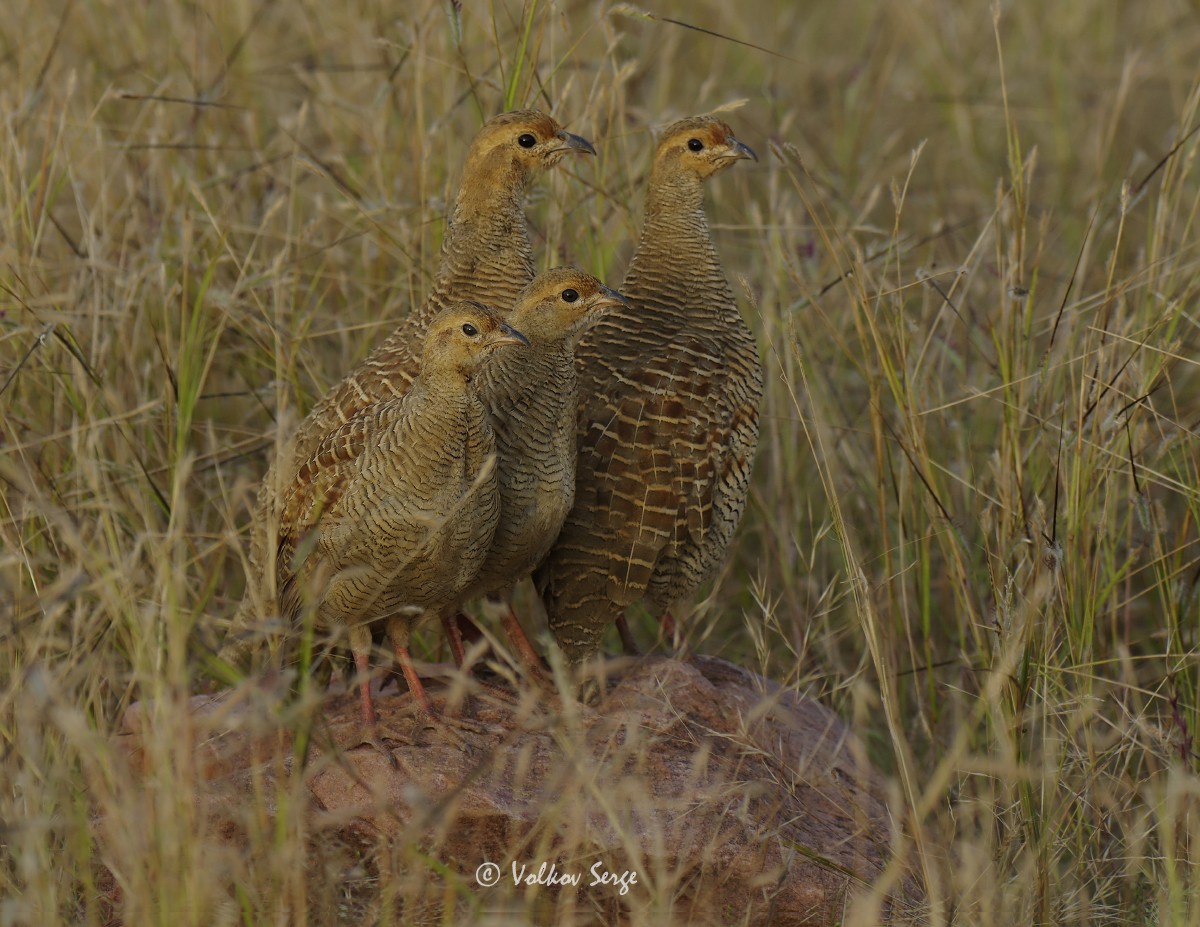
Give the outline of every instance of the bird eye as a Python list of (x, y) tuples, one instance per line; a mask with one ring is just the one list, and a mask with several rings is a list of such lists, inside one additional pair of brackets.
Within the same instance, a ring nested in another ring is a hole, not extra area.
[(477, 327), (470, 323), (464, 323), (462, 326), (463, 333), (469, 337), (475, 337), (478, 333)]
[(696, 152), (703, 150), (704, 146), (700, 140), (696, 138), (692, 138), (687, 142), (689, 150)]
[(518, 144), (522, 147), (528, 149), (534, 147), (537, 141), (536, 137), (533, 134), (525, 133), (518, 137)]
[(579, 299), (579, 293), (574, 289), (569, 288), (564, 290), (561, 295), (563, 300), (569, 303), (573, 303)]

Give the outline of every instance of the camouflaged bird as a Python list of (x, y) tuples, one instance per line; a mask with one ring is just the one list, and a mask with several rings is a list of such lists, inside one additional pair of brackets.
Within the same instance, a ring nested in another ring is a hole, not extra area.
[[(368, 684), (373, 629), (384, 625), (400, 666), (422, 710), (433, 712), (408, 652), (409, 632), (424, 619), (454, 610), (487, 558), (501, 513), (495, 435), (474, 381), (481, 363), (501, 347), (518, 345), (528, 351), (528, 341), (493, 310), (476, 303), (462, 301), (436, 317), (425, 340), (420, 376), (402, 398), (376, 403), (329, 434), (300, 467), (282, 496), (276, 563), (280, 614), (292, 626), (311, 608), (317, 627), (333, 632), (346, 629), (360, 680), (363, 721), (373, 728), (377, 721)], [(505, 350), (490, 359), (500, 365), (517, 350)]]
[[(577, 379), (574, 350), (579, 338), (613, 308), (626, 305), (622, 295), (602, 285), (597, 278), (574, 268), (566, 267), (543, 272), (521, 292), (506, 320), (529, 338), (531, 349), (482, 366), (478, 380), (478, 392), (489, 411), (496, 436), (502, 514), (488, 557), (464, 599), (497, 592), (503, 600), (503, 624), (522, 661), (534, 669), (541, 663), (511, 607), (511, 587), (541, 563), (553, 543), (575, 498)], [(454, 624), (446, 627), (461, 664), (461, 641), (456, 639)]]
[[(545, 603), (550, 629), (570, 664), (578, 664), (597, 651), (603, 632), (639, 599), (661, 617), (691, 596), (719, 567), (745, 507), (758, 436), (763, 377), (756, 342), (739, 313), (715, 250), (703, 205), (703, 182), (740, 159), (758, 159), (719, 118), (694, 116), (667, 127), (657, 146), (648, 187), (642, 233), (621, 289), (630, 306), (610, 313), (584, 336), (575, 352), (579, 371), (578, 457), (575, 501), (558, 540), (535, 578)], [(590, 683), (581, 694), (589, 701), (599, 695)]]
[(420, 307), (332, 391), (322, 398), (297, 430), (296, 454), (306, 454), (306, 445), (373, 402), (404, 394), (419, 368), (421, 339), (431, 319), (452, 301), (473, 300), (506, 310), (513, 305), (520, 290), (534, 278), (534, 265), (524, 210), (525, 194), (533, 178), (569, 153), (596, 153), (584, 138), (565, 132), (552, 118), (535, 111), (520, 111), (494, 117), (481, 128), (469, 150), (433, 289)]
[(536, 111), (519, 111), (498, 115), (483, 125), (470, 146), (442, 251), (442, 259), (433, 286), (425, 301), (340, 384), (319, 400), (274, 461), (260, 485), (251, 534), (249, 588), (218, 657), (226, 664), (243, 664), (259, 633), (259, 612), (270, 604), (272, 593), (268, 583), (260, 590), (254, 580), (273, 576), (272, 548), (266, 541), (277, 518), (277, 497), (328, 434), (378, 401), (404, 395), (420, 367), (420, 346), (429, 321), (451, 303), (464, 298), (507, 309), (534, 275), (532, 250), (523, 209), (525, 196), (532, 179), (570, 153), (595, 153), (589, 141), (565, 131), (554, 119)]

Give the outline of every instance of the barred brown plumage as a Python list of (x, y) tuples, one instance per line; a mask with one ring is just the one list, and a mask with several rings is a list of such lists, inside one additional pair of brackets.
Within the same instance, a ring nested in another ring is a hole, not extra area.
[[(410, 629), (423, 618), (455, 607), (487, 557), (500, 515), (500, 495), (495, 464), (495, 435), (471, 377), (485, 357), (504, 345), (529, 345), (523, 335), (503, 322), (495, 310), (464, 301), (441, 313), (431, 325), (422, 357), (421, 374), (404, 397), (375, 404), (325, 437), (283, 493), (276, 562), (280, 612), (286, 622), (294, 623), (306, 608), (312, 608), (317, 626), (330, 631), (345, 627), (360, 675), (363, 720), (372, 726), (376, 722), (367, 675), (373, 627), (384, 623), (401, 668), (422, 708), (432, 710), (407, 652)], [(505, 358), (497, 355), (491, 361), (502, 366)]]
[(532, 347), (502, 364), (486, 363), (479, 373), (479, 392), (489, 410), (496, 436), (502, 516), (489, 555), (464, 599), (501, 592), (505, 608), (504, 625), (525, 664), (534, 665), (538, 660), (511, 607), (511, 587), (543, 561), (573, 503), (575, 493), (577, 380), (574, 351), (578, 339), (611, 309), (625, 304), (623, 297), (592, 276), (568, 266), (541, 273), (521, 294), (507, 320), (529, 337)]
[(552, 118), (536, 111), (518, 111), (494, 117), (478, 133), (469, 150), (454, 210), (450, 218), (441, 264), (432, 290), (422, 305), (333, 390), (320, 400), (297, 431), (295, 454), (301, 458), (314, 441), (376, 400), (403, 395), (419, 367), (419, 345), (430, 320), (451, 302), (468, 299), (507, 310), (534, 276), (534, 263), (523, 209), (525, 192), (536, 173), (557, 163), (569, 152), (595, 153), (589, 141), (564, 131)]
[(719, 118), (694, 116), (667, 127), (657, 147), (648, 188), (643, 229), (621, 291), (631, 305), (607, 315), (582, 339), (576, 351), (579, 376), (578, 458), (575, 502), (557, 542), (535, 576), (547, 610), (551, 630), (571, 665), (594, 653), (606, 628), (641, 598), (659, 615), (692, 595), (719, 566), (745, 507), (758, 434), (758, 409), (764, 388), (756, 341), (740, 315), (718, 259), (703, 206), (703, 181), (737, 160), (756, 157)]
[(270, 607), (276, 596), (268, 581), (260, 590), (258, 582), (274, 577), (273, 546), (267, 542), (278, 519), (277, 497), (328, 434), (377, 402), (404, 395), (420, 367), (419, 346), (431, 319), (451, 303), (466, 298), (507, 309), (534, 275), (532, 252), (523, 211), (525, 193), (533, 177), (571, 152), (595, 153), (589, 141), (564, 131), (554, 119), (537, 111), (518, 111), (495, 116), (480, 129), (469, 150), (443, 248), (442, 260), (433, 287), (425, 301), (341, 383), (319, 400), (271, 465), (259, 488), (251, 534), (248, 589), (218, 658), (228, 664), (242, 664), (258, 638), (259, 608)]

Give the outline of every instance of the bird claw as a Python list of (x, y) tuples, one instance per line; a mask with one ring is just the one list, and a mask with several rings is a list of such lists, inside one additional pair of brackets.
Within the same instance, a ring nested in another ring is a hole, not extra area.
[(428, 746), (432, 743), (426, 740), (427, 732), (433, 731), (460, 749), (469, 750), (471, 745), (461, 732), (477, 735), (486, 735), (494, 732), (483, 724), (458, 716), (444, 714), (436, 710), (430, 710), (422, 708), (417, 711), (412, 728), (412, 742), (419, 746)]
[(480, 682), (480, 687), (492, 694), (502, 694), (506, 700), (519, 699), (523, 688), (527, 687), (545, 693), (554, 692), (556, 688), (552, 675), (547, 669), (539, 666), (524, 665), (520, 667), (519, 672), (507, 680), (514, 686), (512, 690), (506, 689)]
[(371, 746), (383, 756), (394, 771), (399, 771), (399, 764), (392, 750), (385, 742), (381, 735), (380, 726), (376, 723), (364, 723), (359, 730), (359, 740), (350, 746)]
[(589, 706), (596, 706), (604, 695), (599, 682), (595, 677), (588, 677), (581, 682), (578, 688), (577, 693), (578, 700), (583, 704)]

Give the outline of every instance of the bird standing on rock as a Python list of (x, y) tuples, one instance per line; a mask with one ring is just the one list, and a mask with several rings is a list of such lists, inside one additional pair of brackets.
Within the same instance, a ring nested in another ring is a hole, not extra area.
[(407, 651), (410, 631), (421, 619), (455, 609), (488, 555), (501, 512), (495, 437), (475, 381), (481, 363), (499, 347), (518, 345), (528, 351), (528, 340), (490, 308), (464, 301), (441, 313), (430, 327), (421, 361), (421, 374), (404, 397), (375, 404), (328, 435), (301, 466), (283, 494), (276, 560), (280, 613), (291, 624), (311, 607), (317, 626), (329, 630), (346, 629), (360, 678), (362, 718), (373, 734), (377, 720), (370, 693), (369, 666), (373, 627), (383, 623), (409, 687), (426, 714), (434, 712)]
[[(657, 146), (648, 187), (642, 233), (621, 289), (630, 306), (611, 313), (586, 334), (576, 350), (579, 378), (578, 457), (575, 501), (560, 536), (535, 578), (545, 603), (550, 629), (571, 666), (597, 652), (603, 632), (632, 604), (643, 599), (666, 624), (670, 609), (691, 596), (719, 567), (745, 507), (758, 436), (763, 374), (754, 337), (741, 317), (717, 256), (703, 206), (703, 182), (740, 159), (758, 159), (719, 118), (708, 116), (683, 119), (666, 128)], [(590, 682), (580, 692), (585, 701), (594, 701), (600, 693)]]
[(428, 297), (358, 367), (316, 404), (270, 467), (260, 486), (252, 528), (248, 590), (218, 658), (227, 664), (242, 664), (256, 636), (260, 607), (269, 606), (274, 596), (269, 586), (258, 590), (255, 581), (275, 575), (270, 538), (276, 519), (279, 493), (292, 482), (299, 468), (331, 432), (377, 402), (403, 395), (420, 368), (420, 346), (431, 320), (452, 302), (466, 298), (507, 309), (534, 275), (532, 250), (523, 209), (526, 192), (532, 179), (570, 153), (596, 153), (589, 141), (565, 131), (553, 118), (533, 110), (500, 114), (484, 124), (470, 146), (443, 247), (442, 261)]
[[(480, 371), (478, 391), (489, 412), (496, 435), (501, 506), (500, 522), (488, 557), (463, 599), (499, 592), (504, 608), (503, 624), (526, 667), (536, 668), (540, 662), (511, 607), (511, 588), (545, 559), (575, 498), (577, 379), (574, 350), (579, 338), (614, 308), (627, 305), (622, 295), (602, 285), (598, 278), (568, 266), (544, 272), (523, 290), (507, 320), (530, 339), (531, 348), (501, 362), (487, 362)], [(456, 635), (456, 625), (446, 625), (458, 662), (462, 662), (461, 640)]]

